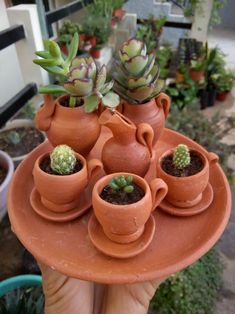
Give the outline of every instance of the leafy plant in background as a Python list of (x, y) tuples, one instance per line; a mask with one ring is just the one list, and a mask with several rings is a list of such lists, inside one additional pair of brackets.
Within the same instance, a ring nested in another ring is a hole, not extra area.
[(35, 115), (36, 111), (36, 109), (32, 101), (28, 101), (30, 102), (27, 102), (17, 115), (17, 118), (27, 119), (34, 120)]
[(124, 6), (125, 0), (111, 0), (113, 10), (116, 10), (122, 8), (123, 4)]
[(13, 291), (0, 298), (0, 313), (5, 314), (42, 314), (44, 311), (44, 298), (41, 287), (33, 287), (31, 288), (24, 288), (16, 289)]
[(159, 48), (156, 53), (156, 61), (158, 64), (160, 69), (160, 73), (159, 78), (165, 80), (167, 77), (169, 73), (169, 65), (172, 55), (172, 49), (170, 45), (164, 45)]
[(123, 44), (121, 48), (118, 52), (118, 57), (115, 61), (113, 74), (114, 82), (114, 89), (121, 97), (129, 102), (134, 104), (143, 103), (148, 101), (156, 96), (160, 92), (162, 88), (164, 83), (158, 79), (159, 73), (159, 68), (157, 64), (155, 64), (156, 53), (154, 52), (147, 54), (147, 50), (146, 45), (142, 41), (132, 38)]
[(223, 69), (222, 68), (221, 72), (213, 74), (212, 77), (212, 79), (216, 88), (217, 91), (220, 92), (227, 92), (231, 90), (233, 86), (235, 81), (235, 77), (233, 73), (231, 71), (227, 71)]
[(46, 50), (36, 52), (37, 55), (41, 57), (41, 59), (32, 60), (37, 64), (50, 73), (56, 74), (64, 77), (64, 82), (63, 86), (50, 84), (50, 85), (40, 87), (38, 92), (48, 94), (70, 94), (69, 103), (69, 107), (75, 107), (84, 104), (84, 108), (86, 112), (91, 112), (97, 108), (102, 98), (102, 105), (109, 107), (116, 107), (119, 103), (119, 96), (110, 91), (113, 85), (113, 81), (106, 83), (106, 68), (104, 64), (100, 69), (92, 57), (77, 57), (75, 58), (78, 47), (78, 34), (75, 33), (69, 49), (69, 53), (68, 57), (64, 58), (57, 43), (51, 40), (46, 40)]
[(20, 143), (25, 134), (25, 132), (20, 133), (16, 131), (12, 130), (12, 131), (7, 132), (5, 136), (4, 137), (5, 141), (9, 144), (16, 145)]
[(214, 305), (219, 291), (222, 285), (222, 265), (215, 247), (210, 251), (197, 262), (191, 265), (182, 271), (173, 275), (163, 283), (160, 286), (151, 302), (151, 308), (158, 311), (163, 314), (212, 314)]
[(221, 141), (228, 132), (235, 128), (235, 117), (223, 117), (218, 114), (213, 115), (210, 120), (201, 113), (198, 107), (198, 103), (184, 108), (183, 110), (179, 110), (176, 106), (172, 106), (170, 114), (167, 120), (167, 127), (182, 133), (203, 146), (209, 151), (212, 151), (218, 155), (220, 159), (220, 163), (230, 182), (230, 183), (235, 184), (235, 171), (228, 167), (228, 164), (227, 164), (229, 156), (235, 151), (235, 145), (231, 146), (221, 142)]
[(59, 30), (59, 42), (62, 43), (69, 44), (71, 41), (75, 33), (81, 34), (80, 33), (84, 32), (83, 31), (82, 25), (78, 24), (79, 23), (74, 23), (68, 20), (67, 20), (65, 21), (64, 21), (60, 29)]

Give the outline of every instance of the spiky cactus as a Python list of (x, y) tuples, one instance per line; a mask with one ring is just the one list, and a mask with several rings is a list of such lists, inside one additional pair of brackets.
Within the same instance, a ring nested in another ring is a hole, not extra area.
[(118, 53), (118, 58), (115, 62), (113, 77), (115, 82), (114, 85), (114, 91), (121, 97), (125, 99), (131, 103), (141, 103), (146, 102), (152, 99), (160, 92), (163, 87), (163, 82), (160, 80), (158, 80), (159, 72), (159, 66), (155, 63), (156, 55), (156, 51), (149, 54), (147, 52), (146, 45), (140, 40), (133, 38), (124, 43)]
[(115, 193), (121, 190), (122, 190), (126, 193), (131, 193), (134, 189), (133, 185), (131, 185), (132, 181), (133, 181), (133, 177), (131, 176), (127, 176), (126, 178), (123, 176), (119, 176), (112, 178), (113, 179), (109, 182), (108, 186), (112, 189), (113, 193)]
[(50, 161), (51, 169), (57, 173), (63, 175), (68, 175), (72, 173), (76, 164), (76, 158), (75, 153), (69, 146), (65, 145), (58, 145), (58, 146), (54, 148), (54, 149), (50, 155)]
[(51, 40), (45, 40), (45, 51), (37, 51), (35, 54), (41, 58), (33, 60), (33, 62), (39, 65), (48, 72), (61, 77), (64, 85), (56, 85), (52, 84), (38, 88), (40, 93), (61, 95), (62, 94), (70, 94), (69, 107), (74, 107), (84, 103), (84, 108), (86, 112), (91, 112), (95, 110), (101, 101), (104, 106), (111, 108), (115, 108), (119, 103), (119, 96), (110, 90), (113, 86), (113, 81), (106, 82), (106, 66), (99, 67), (95, 62), (92, 57), (76, 57), (78, 46), (78, 34), (75, 33), (69, 48), (69, 55), (66, 57), (63, 56), (57, 43)]
[(176, 168), (179, 169), (183, 169), (189, 165), (190, 163), (190, 153), (188, 148), (187, 145), (181, 144), (179, 144), (176, 148), (173, 155), (173, 162)]

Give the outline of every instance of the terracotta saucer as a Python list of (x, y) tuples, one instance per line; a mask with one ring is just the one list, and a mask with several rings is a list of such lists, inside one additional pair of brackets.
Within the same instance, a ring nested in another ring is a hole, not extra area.
[(159, 206), (160, 209), (169, 214), (176, 216), (189, 216), (196, 215), (204, 211), (209, 207), (213, 200), (213, 195), (214, 195), (212, 187), (210, 183), (209, 183), (206, 188), (202, 194), (202, 198), (200, 202), (194, 206), (189, 208), (180, 208), (175, 206), (171, 204), (165, 199), (163, 200)]
[[(51, 150), (51, 146), (48, 142), (44, 142), (29, 154), (27, 158), (19, 165), (13, 177), (8, 196), (8, 212), (13, 229), (20, 241), (38, 260), (64, 274), (74, 278), (106, 284), (119, 284), (141, 282), (158, 278), (163, 278), (184, 268), (193, 263), (213, 247), (221, 236), (228, 222), (231, 211), (231, 194), (228, 182), (220, 166), (216, 164), (211, 167), (210, 176), (210, 181), (214, 194), (214, 199), (210, 206), (202, 214), (184, 218), (170, 215), (160, 210), (155, 210), (153, 214), (156, 226), (154, 237), (144, 253), (129, 259), (120, 259), (107, 256), (97, 250), (92, 243), (88, 234), (88, 223), (91, 213), (86, 213), (78, 219), (62, 223), (51, 222), (41, 218), (33, 211), (29, 200), (31, 192), (34, 186), (32, 174), (32, 170), (36, 159), (40, 155)], [(155, 148), (157, 158), (165, 151), (174, 147), (180, 143), (184, 143), (207, 154), (205, 149), (185, 136), (165, 128)], [(106, 128), (102, 128), (102, 133), (92, 152), (92, 157), (99, 157), (102, 144), (110, 135)]]
[(116, 243), (110, 240), (104, 233), (102, 227), (93, 213), (88, 223), (88, 233), (93, 244), (99, 251), (109, 256), (119, 258), (121, 259), (133, 257), (141, 253), (148, 247), (152, 240), (155, 232), (155, 221), (152, 214), (146, 223), (144, 231), (140, 238), (135, 241), (131, 243), (126, 244), (122, 244)]
[(92, 204), (91, 199), (91, 193), (92, 189), (89, 185), (83, 192), (83, 196), (80, 200), (76, 208), (66, 212), (60, 212), (56, 213), (46, 208), (41, 201), (41, 198), (39, 192), (34, 187), (33, 189), (30, 196), (30, 203), (34, 211), (40, 216), (48, 220), (56, 222), (65, 222), (70, 221), (76, 218), (81, 216), (83, 214), (90, 208)]

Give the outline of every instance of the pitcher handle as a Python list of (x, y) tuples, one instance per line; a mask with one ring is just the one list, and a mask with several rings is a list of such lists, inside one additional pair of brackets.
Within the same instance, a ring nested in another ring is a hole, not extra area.
[(47, 131), (50, 127), (52, 119), (53, 113), (54, 115), (55, 107), (56, 105), (54, 100), (51, 95), (46, 94), (45, 96), (44, 94), (44, 104), (40, 110), (36, 113), (35, 118), (35, 127), (43, 131)]
[(164, 113), (165, 117), (165, 119), (166, 119), (169, 113), (171, 102), (171, 101), (170, 97), (166, 94), (162, 92), (155, 98), (155, 100), (157, 105), (158, 106), (156, 107), (163, 108)]
[(101, 161), (97, 159), (92, 159), (87, 162), (88, 178), (89, 180), (93, 178), (101, 172), (102, 169), (103, 171), (103, 165)]
[(151, 158), (152, 156), (152, 150), (153, 144), (154, 132), (152, 128), (149, 124), (145, 123), (139, 123), (137, 127), (136, 138), (137, 136), (137, 141), (147, 147), (150, 153)]
[(149, 185), (150, 185), (151, 192), (152, 198), (152, 203), (153, 205), (152, 210), (153, 212), (156, 208), (161, 202), (165, 197), (168, 191), (168, 187), (166, 183), (161, 179), (160, 178), (156, 178), (152, 180)]

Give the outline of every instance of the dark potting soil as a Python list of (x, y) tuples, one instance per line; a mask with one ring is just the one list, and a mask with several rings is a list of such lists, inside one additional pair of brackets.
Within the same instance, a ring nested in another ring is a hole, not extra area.
[[(66, 98), (62, 99), (59, 101), (59, 104), (64, 107), (67, 107), (68, 109), (69, 105), (69, 97)], [(79, 107), (83, 105), (84, 103), (85, 102), (81, 99), (77, 100), (79, 99), (77, 99), (75, 107)]]
[(105, 187), (101, 193), (100, 196), (102, 199), (110, 203), (118, 205), (126, 205), (138, 202), (141, 198), (142, 199), (145, 194), (145, 193), (137, 184), (133, 183), (132, 182), (132, 187), (133, 185), (134, 189), (131, 193), (125, 193), (125, 192), (121, 190), (117, 192), (113, 192), (113, 190), (108, 186)]
[[(0, 149), (6, 152), (12, 157), (16, 157), (27, 154), (44, 141), (44, 137), (42, 133), (35, 128), (33, 127), (19, 127), (11, 130), (4, 131), (0, 133)], [(14, 131), (18, 133), (21, 139), (19, 143), (15, 144), (12, 143), (7, 140), (7, 135), (12, 131)]]
[(7, 175), (7, 169), (3, 168), (0, 164), (0, 186), (2, 184), (5, 179), (6, 175)]
[[(45, 172), (49, 174), (61, 176), (63, 174), (60, 174), (51, 169), (50, 162), (50, 156), (48, 156), (42, 160), (40, 166), (41, 169)], [(72, 173), (70, 174), (73, 174), (80, 171), (81, 170), (83, 166), (80, 160), (77, 160), (76, 164)]]
[(204, 165), (203, 161), (199, 155), (193, 152), (190, 152), (191, 161), (189, 165), (183, 169), (177, 169), (174, 164), (173, 161), (173, 155), (169, 155), (165, 157), (162, 161), (161, 166), (164, 171), (169, 174), (173, 176), (180, 177), (185, 177), (194, 175), (202, 170)]

